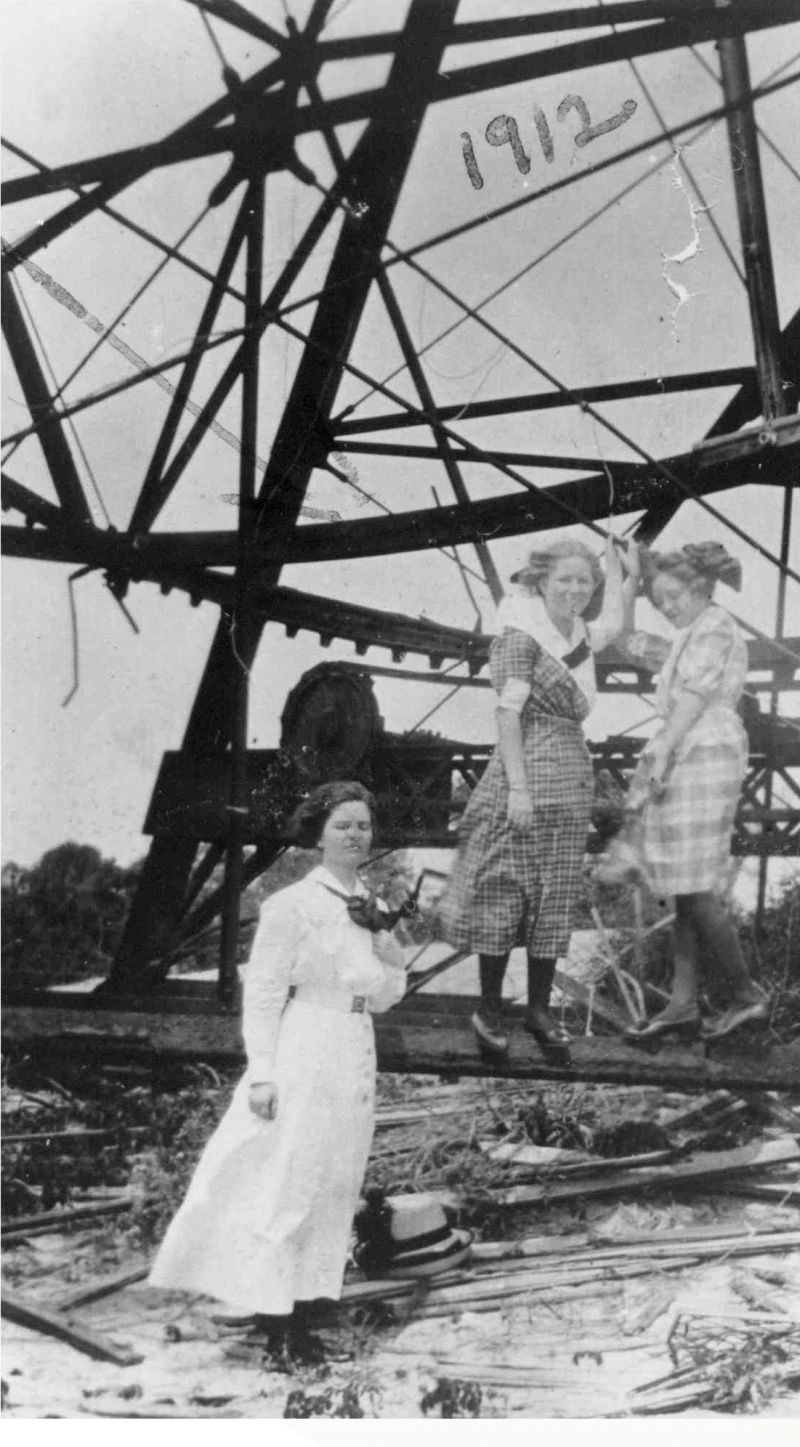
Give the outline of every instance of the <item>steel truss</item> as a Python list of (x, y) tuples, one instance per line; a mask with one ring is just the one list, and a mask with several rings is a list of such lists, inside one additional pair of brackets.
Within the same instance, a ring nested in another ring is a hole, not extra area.
[[(2, 186), (6, 206), (69, 190), (77, 194), (39, 226), (2, 247), (3, 329), (31, 421), (5, 440), (2, 505), (25, 521), (2, 529), (4, 553), (101, 570), (120, 601), (132, 583), (148, 581), (219, 607), (217, 630), (179, 753), (165, 758), (147, 821), (153, 840), (107, 989), (135, 989), (164, 974), (177, 939), (221, 909), (223, 918), (220, 997), (233, 1001), (240, 892), (283, 848), (281, 810), (259, 814), (265, 777), (278, 790), (279, 757), (247, 750), (248, 676), (266, 622), (354, 642), (357, 654), (382, 645), (398, 663), (410, 652), (428, 657), (434, 680), (446, 661), (465, 667), (452, 686), (481, 686), (487, 640), (467, 631), (299, 592), (280, 584), (281, 568), (290, 563), (369, 557), (470, 544), (493, 596), (501, 587), (485, 539), (542, 531), (578, 520), (602, 535), (613, 484), (615, 515), (642, 513), (636, 533), (651, 542), (688, 497), (726, 521), (706, 498), (754, 480), (784, 489), (780, 556), (758, 547), (780, 572), (775, 638), (755, 637), (750, 662), (771, 697), (771, 725), (754, 753), (743, 799), (738, 848), (762, 854), (798, 852), (800, 816), (772, 799), (776, 781), (797, 797), (798, 739), (776, 741), (780, 694), (797, 686), (798, 640), (784, 637), (787, 577), (799, 580), (790, 556), (791, 497), (800, 451), (796, 406), (800, 366), (800, 310), (780, 333), (744, 35), (799, 18), (794, 0), (628, 0), (594, 9), (576, 4), (536, 16), (458, 23), (458, 0), (411, 0), (402, 29), (342, 39), (325, 35), (332, 0), (314, 0), (306, 26), (279, 31), (233, 0), (190, 0), (203, 13), (272, 47), (275, 56), (244, 83), (226, 68), (221, 98), (160, 142), (50, 168), (11, 145), (34, 169)], [(723, 115), (728, 125), (754, 344), (754, 365), (567, 388), (422, 265), (420, 253), (579, 180), (576, 175), (405, 251), (390, 241), (390, 227), (426, 112), (453, 96), (709, 41), (719, 42), (723, 104), (673, 131), (660, 132), (594, 168), (593, 173)], [(209, 282), (192, 343), (183, 356), (69, 404), (50, 386), (20, 301), (15, 272), (50, 281), (31, 258), (98, 211), (109, 215)], [(552, 385), (552, 390), (439, 406), (390, 275), (396, 266), (412, 268)], [(66, 429), (77, 414), (172, 368), (179, 375), (125, 532), (95, 526)], [(111, 207), (112, 200), (154, 170), (215, 154), (230, 155), (230, 169), (209, 198), (215, 205), (243, 181), (245, 188), (218, 266), (212, 273)], [(333, 453), (429, 459), (444, 472), (456, 500), (445, 505), (347, 522), (297, 523), (313, 469), (337, 470)], [(454, 777), (471, 787), (485, 763), (486, 748), (444, 744), (378, 751), (374, 761), (395, 842), (448, 842)], [(233, 388), (242, 387), (238, 527), (225, 532), (154, 532), (154, 525)], [(579, 407), (637, 455), (598, 467), (591, 459), (478, 447), (457, 430), (463, 421), (553, 409)], [(708, 432), (707, 447), (667, 458), (652, 457), (593, 408), (606, 401), (733, 386), (739, 389)], [(265, 179), (271, 171), (290, 171), (302, 185), (315, 183), (295, 149), (298, 136), (318, 131), (328, 148), (337, 175), (284, 266), (263, 294)], [(280, 327), (302, 345), (302, 354), (263, 473), (256, 458), (260, 343), (270, 327)], [(413, 405), (353, 362), (353, 342), (373, 287), (381, 298), (419, 401)], [(176, 440), (224, 301), (234, 297), (243, 307), (236, 349), (178, 445)], [(392, 63), (384, 86), (324, 99), (317, 79), (324, 63), (386, 54)], [(323, 286), (309, 297), (287, 301), (295, 282), (336, 222), (339, 226)], [(445, 70), (443, 61), (461, 45), (516, 37), (520, 42), (513, 56)], [(59, 502), (47, 502), (26, 484), (21, 449), (29, 436), (40, 442)], [(344, 375), (355, 376), (395, 409), (363, 417), (356, 406), (334, 412)], [(477, 462), (500, 471), (519, 491), (471, 501), (466, 470)], [(640, 693), (646, 684), (620, 657), (601, 659), (601, 688)], [(630, 769), (636, 744), (613, 739), (597, 755), (621, 777)], [(585, 472), (555, 486), (541, 487), (518, 468)], [(537, 48), (536, 36), (588, 28), (610, 31)], [(365, 126), (349, 157), (343, 154), (336, 127), (356, 120)], [(202, 888), (223, 861), (224, 886), (199, 905)], [(299, 328), (288, 317), (314, 303), (313, 319)], [(247, 280), (243, 291), (231, 282), (242, 256)], [(759, 95), (792, 83), (792, 77), (765, 83)], [(425, 428), (421, 442), (407, 442), (408, 428)], [(213, 781), (204, 801), (196, 782)]]

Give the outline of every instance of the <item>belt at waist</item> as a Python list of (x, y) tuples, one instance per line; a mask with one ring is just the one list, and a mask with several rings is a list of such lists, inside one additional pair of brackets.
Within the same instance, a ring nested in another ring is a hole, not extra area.
[(348, 994), (342, 991), (331, 990), (327, 991), (321, 988), (300, 985), (290, 987), (289, 998), (304, 1003), (311, 1004), (345, 1013), (362, 1014), (366, 1012), (366, 996)]

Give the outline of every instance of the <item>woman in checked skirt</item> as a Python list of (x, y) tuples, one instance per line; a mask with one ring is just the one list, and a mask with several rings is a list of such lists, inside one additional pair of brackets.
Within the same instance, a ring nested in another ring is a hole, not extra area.
[(510, 579), (523, 590), (502, 600), (498, 615), (498, 632), (490, 651), (491, 680), (497, 697), (498, 745), (463, 815), (456, 862), (438, 911), (442, 935), (456, 948), (479, 954), (481, 1001), (471, 1021), (482, 1050), (500, 1058), (508, 1053), (508, 1035), (502, 1015), (502, 985), (511, 948), (524, 943), (528, 956), (528, 1008), (525, 1025), (543, 1047), (563, 1052), (570, 1036), (549, 1014), (548, 1008), (557, 959), (568, 946), (572, 909), (580, 885), (593, 796), (593, 772), (581, 725), (597, 696), (593, 655), (619, 635), (630, 622), (639, 574), (635, 544), (623, 555), (608, 538), (605, 591), (600, 617), (587, 625), (582, 617), (602, 585), (603, 575), (596, 557), (578, 540), (562, 540), (530, 555), (527, 565)]
[[(736, 931), (717, 892), (725, 878), (730, 852), (730, 835), (748, 755), (747, 737), (737, 711), (747, 669), (747, 647), (733, 618), (713, 601), (713, 587), (718, 579), (740, 589), (741, 568), (719, 543), (698, 543), (667, 554), (643, 554), (644, 585), (651, 600), (677, 631), (662, 670), (654, 704), (663, 724), (641, 756), (628, 796), (628, 840), (617, 853), (616, 874), (613, 848), (600, 879), (617, 879), (625, 868), (625, 852), (633, 845), (632, 864), (638, 862), (653, 891), (675, 898), (674, 969), (670, 999), (663, 1011), (626, 1034), (639, 1042), (674, 1033), (691, 1036), (701, 1031), (698, 995), (701, 972), (707, 967), (726, 988), (729, 1003), (721, 1015), (701, 1030), (706, 1039), (720, 1038), (747, 1022), (766, 1018), (767, 1003), (750, 978)], [(637, 634), (626, 643), (629, 654), (637, 654)]]

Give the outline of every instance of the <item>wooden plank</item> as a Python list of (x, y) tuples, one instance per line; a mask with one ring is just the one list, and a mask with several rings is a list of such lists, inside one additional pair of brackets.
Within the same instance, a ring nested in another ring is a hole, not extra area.
[[(564, 1067), (547, 1058), (522, 1027), (522, 1007), (509, 1008), (511, 1043), (508, 1061), (498, 1065), (482, 1059), (459, 997), (418, 996), (375, 1019), (379, 1070), (393, 1072), (528, 1080), (589, 1081), (674, 1087), (686, 1090), (797, 1090), (800, 1086), (800, 1044), (756, 1048), (730, 1042), (707, 1050), (701, 1043), (679, 1046), (666, 1045), (652, 1054), (611, 1036), (576, 1040), (570, 1049), (571, 1063)], [(7, 1002), (2, 1023), (4, 1048), (45, 1046), (49, 1055), (123, 1056), (153, 1061), (167, 1056), (244, 1063), (238, 1014), (223, 1012), (213, 999), (196, 998), (186, 1002), (186, 1011), (174, 997), (164, 1010), (160, 996), (127, 998), (113, 1009), (108, 999), (90, 1002), (80, 995), (52, 992), (39, 994), (40, 1004)], [(474, 1000), (464, 996), (465, 1008), (474, 1008)]]
[(96, 1360), (109, 1361), (121, 1366), (128, 1366), (141, 1363), (145, 1357), (129, 1348), (118, 1345), (105, 1336), (95, 1332), (81, 1324), (32, 1302), (4, 1289), (1, 1304), (2, 1316), (18, 1325), (55, 1337)]
[(728, 1151), (699, 1152), (689, 1159), (664, 1166), (655, 1166), (600, 1175), (596, 1178), (514, 1187), (504, 1192), (492, 1193), (492, 1202), (505, 1207), (510, 1207), (644, 1189), (649, 1186), (687, 1184), (691, 1182), (712, 1180), (718, 1176), (726, 1177), (733, 1172), (742, 1172), (800, 1160), (800, 1146), (792, 1137), (780, 1140), (761, 1143), (757, 1142)]
[(169, 1403), (159, 1402), (148, 1403), (142, 1400), (131, 1402), (109, 1401), (82, 1402), (78, 1404), (79, 1411), (89, 1415), (100, 1417), (128, 1419), (178, 1419), (186, 1421), (204, 1418), (241, 1418), (243, 1413), (232, 1408), (213, 1409), (196, 1406), (191, 1402), (177, 1405)]
[(84, 1141), (89, 1139), (106, 1138), (114, 1132), (108, 1130), (94, 1129), (62, 1130), (55, 1129), (51, 1132), (30, 1133), (10, 1135), (4, 1134), (0, 1146), (5, 1147), (13, 1145), (47, 1142), (51, 1143), (67, 1141), (71, 1143)]
[(795, 1181), (753, 1182), (746, 1181), (725, 1183), (718, 1188), (725, 1195), (743, 1196), (750, 1199), (770, 1201), (776, 1204), (784, 1202), (793, 1206), (800, 1206), (800, 1179)]
[(21, 1234), (28, 1228), (41, 1228), (46, 1226), (56, 1230), (63, 1225), (68, 1225), (78, 1221), (116, 1213), (130, 1209), (135, 1204), (133, 1196), (110, 1198), (104, 1202), (93, 1203), (17, 1217), (10, 1217), (1, 1224), (4, 1237), (7, 1233)]
[(124, 1289), (147, 1278), (150, 1270), (150, 1262), (142, 1266), (127, 1269), (112, 1276), (87, 1283), (60, 1296), (55, 1303), (57, 1311), (64, 1312), (95, 1302)]

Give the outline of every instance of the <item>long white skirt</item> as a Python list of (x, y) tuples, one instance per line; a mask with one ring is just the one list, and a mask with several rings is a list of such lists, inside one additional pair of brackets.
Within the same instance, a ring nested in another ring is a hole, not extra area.
[(375, 1059), (373, 1026), (369, 1014), (347, 1014), (292, 999), (281, 1020), (275, 1073), (279, 1105), (274, 1121), (262, 1121), (248, 1107), (249, 1074), (242, 1078), (226, 1115), (205, 1148), (184, 1201), (170, 1225), (150, 1274), (150, 1284), (205, 1293), (244, 1311), (275, 1315), (290, 1313), (295, 1301), (340, 1297), (353, 1220), (368, 1158), (374, 1123)]

